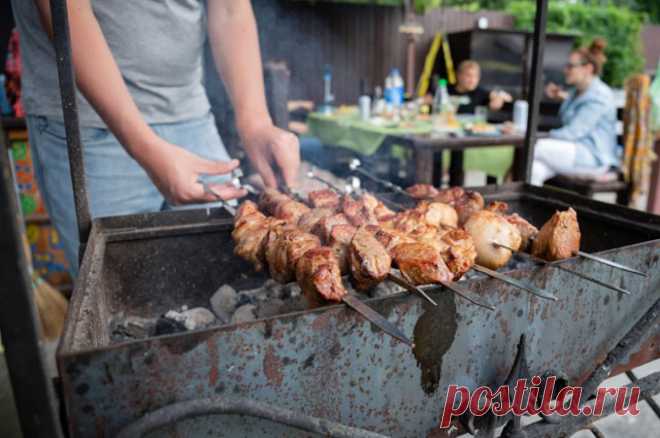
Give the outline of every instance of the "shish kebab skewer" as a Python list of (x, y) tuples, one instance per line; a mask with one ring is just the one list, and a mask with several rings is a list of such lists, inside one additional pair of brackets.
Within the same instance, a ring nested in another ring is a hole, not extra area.
[[(407, 241), (400, 246), (392, 248), (401, 257), (410, 257), (412, 263), (423, 261), (429, 262), (435, 258), (442, 260), (441, 254), (437, 252), (435, 248), (422, 240), (415, 243), (410, 242), (416, 240), (408, 236)], [(431, 281), (424, 282), (427, 284), (439, 284), (467, 300), (472, 303), (491, 310), (496, 310), (492, 305), (483, 303), (476, 298), (471, 297), (469, 292), (460, 286), (450, 281), (438, 278), (436, 278)], [(317, 176), (312, 173), (309, 177), (317, 180), (336, 190), (338, 188), (328, 181), (322, 178)], [(420, 249), (421, 253), (414, 256), (405, 250)], [(393, 237), (391, 234), (394, 230), (389, 231), (382, 229), (381, 232), (386, 234), (390, 233), (390, 237), (397, 238), (396, 234), (404, 234), (402, 233), (396, 233)], [(414, 248), (405, 245), (405, 243), (418, 246)], [(459, 271), (459, 276), (462, 275), (466, 271)], [(404, 262), (396, 260), (400, 266)], [(406, 269), (402, 265), (399, 269)], [(393, 258), (397, 259), (396, 254)], [(396, 282), (401, 280), (393, 280)]]
[[(264, 251), (271, 250), (265, 246), (272, 243), (272, 249), (288, 256), (296, 256), (295, 261), (288, 257), (285, 263), (295, 264), (295, 278), (307, 297), (313, 301), (325, 300), (343, 302), (363, 316), (390, 336), (412, 347), (412, 343), (396, 326), (358, 299), (348, 294), (342, 283), (338, 263), (332, 249), (322, 246), (317, 237), (285, 225), (284, 221), (263, 215), (251, 201), (245, 201), (235, 214), (235, 226), (232, 236), (237, 242), (236, 249), (237, 254), (254, 263), (257, 270), (262, 269)], [(275, 266), (270, 266), (272, 276), (276, 273)], [(277, 236), (276, 228), (280, 226), (281, 234)]]
[[(599, 285), (627, 295), (631, 294), (628, 290), (607, 283), (584, 274), (556, 264), (553, 264), (543, 258), (516, 249), (509, 245), (504, 244), (496, 240), (487, 242), (495, 247), (505, 249), (513, 253), (517, 253), (524, 257), (535, 261), (538, 263), (544, 263)], [(359, 168), (359, 161), (353, 161), (351, 167), (352, 170), (359, 170), (362, 175), (366, 175), (377, 182), (384, 181)], [(491, 209), (491, 206), (484, 209), (485, 214), (494, 215), (498, 208), (503, 206), (506, 211), (506, 204), (502, 203), (496, 202), (494, 206), (494, 211), (487, 212)], [(391, 183), (387, 182), (386, 186), (391, 188), (396, 187), (395, 191), (409, 197), (413, 197), (410, 193)], [(570, 257), (570, 254), (564, 250), (565, 254), (561, 255), (554, 255), (553, 257), (559, 259)], [(494, 271), (489, 271), (475, 266), (476, 270), (487, 271), (483, 273), (489, 274), (502, 275)], [(571, 253), (580, 254), (586, 254), (575, 249), (580, 243), (576, 243), (574, 248), (570, 249)], [(542, 253), (543, 249), (538, 245), (542, 242), (531, 242), (533, 248), (539, 247), (538, 251)], [(561, 213), (561, 216), (571, 216), (573, 212)], [(577, 220), (573, 217), (571, 220), (577, 227)], [(606, 261), (608, 265), (614, 264), (619, 265), (614, 262)], [(533, 236), (529, 235), (526, 239), (533, 240)], [(589, 259), (595, 257), (587, 254)], [(563, 220), (558, 216), (557, 220)]]
[[(406, 190), (390, 182), (377, 177), (369, 172), (360, 167), (362, 163), (357, 159), (353, 159), (349, 165), (350, 169), (363, 175), (386, 187), (387, 187), (398, 193), (408, 197), (412, 197)], [(618, 269), (648, 278), (648, 274), (638, 270), (622, 264), (579, 250), (578, 249), (577, 255), (609, 266)]]
[[(545, 299), (555, 301), (558, 299), (553, 295), (549, 294), (531, 285), (528, 285), (511, 277), (484, 266), (475, 263), (472, 267), (474, 270), (509, 284)], [(359, 160), (356, 159), (351, 162), (351, 169), (355, 170), (359, 169), (361, 174), (362, 174), (373, 180), (409, 197), (411, 196), (402, 188), (388, 181), (383, 180), (375, 176), (364, 170), (359, 168)], [(461, 213), (459, 213), (459, 220), (464, 220)]]

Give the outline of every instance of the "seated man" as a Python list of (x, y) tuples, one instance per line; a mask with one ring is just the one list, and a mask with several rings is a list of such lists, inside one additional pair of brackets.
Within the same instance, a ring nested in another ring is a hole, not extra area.
[(479, 85), (481, 72), (479, 64), (475, 61), (471, 60), (465, 60), (459, 64), (457, 72), (457, 83), (454, 85), (449, 85), (448, 89), (450, 96), (465, 96), (469, 98), (469, 103), (460, 104), (457, 109), (457, 113), (462, 114), (473, 114), (477, 106), (488, 106), (490, 110), (495, 111), (501, 109), (505, 102), (511, 102), (512, 98), (509, 94), (503, 91), (488, 91)]
[(611, 89), (599, 77), (606, 59), (603, 51), (606, 44), (603, 39), (595, 39), (590, 46), (574, 50), (570, 55), (569, 61), (564, 68), (565, 82), (574, 88), (567, 92), (551, 82), (546, 88), (546, 93), (551, 99), (564, 100), (559, 111), (563, 127), (550, 131), (550, 138), (542, 139), (536, 143), (532, 173), (532, 184), (541, 185), (548, 179), (560, 173), (568, 174), (581, 173), (597, 174), (606, 172), (612, 166), (618, 165), (616, 137), (616, 109)]

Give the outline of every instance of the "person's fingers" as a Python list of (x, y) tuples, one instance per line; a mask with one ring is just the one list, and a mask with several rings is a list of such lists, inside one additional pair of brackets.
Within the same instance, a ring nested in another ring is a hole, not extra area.
[[(225, 201), (238, 198), (243, 197), (247, 195), (247, 190), (243, 188), (238, 188), (232, 185), (233, 184), (211, 184), (208, 186), (213, 195), (214, 195)], [(217, 200), (217, 198), (214, 199)]]
[(285, 183), (289, 187), (294, 187), (297, 181), (300, 164), (300, 155), (299, 142), (297, 137), (290, 133), (283, 133), (282, 137), (274, 149), (274, 156), (276, 163), (280, 170)]
[(212, 175), (226, 174), (231, 172), (239, 166), (240, 164), (239, 160), (234, 159), (230, 161), (213, 161), (200, 158), (196, 166), (197, 172)]
[(268, 161), (262, 156), (257, 156), (251, 161), (254, 167), (261, 177), (265, 186), (269, 188), (277, 188), (277, 180), (275, 175)]

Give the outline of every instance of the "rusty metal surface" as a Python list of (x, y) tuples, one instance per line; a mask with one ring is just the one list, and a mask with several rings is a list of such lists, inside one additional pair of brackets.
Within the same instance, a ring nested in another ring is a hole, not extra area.
[[(579, 211), (584, 234), (584, 249), (649, 273), (648, 280), (581, 258), (562, 262), (568, 267), (630, 290), (634, 295), (626, 297), (563, 272), (522, 263), (509, 274), (539, 286), (560, 298), (556, 303), (540, 299), (494, 279), (479, 276), (460, 283), (496, 307), (495, 313), (470, 304), (447, 292), (431, 292), (438, 308), (407, 294), (367, 300), (369, 304), (415, 339), (415, 351), (385, 336), (349, 308), (339, 305), (247, 323), (111, 345), (107, 322), (113, 313), (130, 310), (136, 316), (155, 316), (175, 306), (204, 304), (219, 284), (261, 281), (248, 266), (231, 255), (228, 221), (216, 210), (121, 218), (96, 222), (88, 247), (58, 358), (72, 436), (112, 436), (122, 427), (146, 413), (176, 402), (219, 396), (249, 398), (316, 417), (395, 436), (424, 436), (437, 426), (447, 385), (454, 383), (474, 387), (503, 381), (511, 368), (520, 334), (526, 334), (528, 366), (533, 374), (555, 369), (574, 383), (585, 379), (658, 298), (660, 286), (660, 218), (558, 192), (515, 185), (483, 189), (488, 197), (508, 200), (514, 209), (540, 225), (556, 209), (570, 204)], [(270, 422), (231, 416), (189, 418), (170, 431), (174, 437), (213, 432), (214, 436), (292, 436), (296, 433)]]

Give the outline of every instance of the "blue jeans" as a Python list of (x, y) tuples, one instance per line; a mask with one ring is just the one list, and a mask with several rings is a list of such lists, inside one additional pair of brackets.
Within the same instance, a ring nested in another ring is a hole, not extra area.
[[(81, 140), (83, 144), (85, 175), (90, 211), (92, 218), (153, 212), (169, 209), (191, 208), (195, 206), (170, 206), (137, 162), (131, 158), (109, 129), (81, 127)], [(36, 176), (40, 191), (51, 219), (59, 234), (73, 275), (77, 275), (79, 241), (64, 124), (42, 116), (27, 116), (27, 123)], [(183, 122), (150, 125), (156, 134), (168, 142), (178, 145), (204, 158), (212, 160), (230, 160), (217, 131), (214, 116), (210, 113), (204, 117)]]

